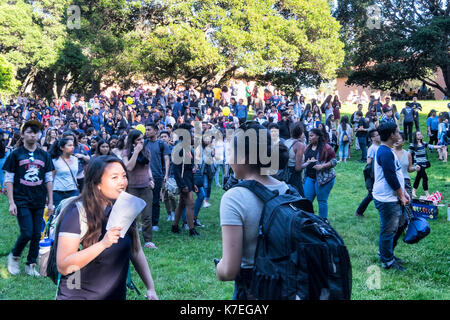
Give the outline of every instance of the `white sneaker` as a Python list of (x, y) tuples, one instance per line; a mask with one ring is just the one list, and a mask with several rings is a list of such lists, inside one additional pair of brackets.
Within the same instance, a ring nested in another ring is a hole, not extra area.
[(14, 275), (18, 275), (20, 272), (20, 257), (14, 257), (11, 252), (8, 257), (8, 270), (10, 274)]
[(174, 221), (175, 219), (175, 214), (173, 211), (171, 214), (171, 221)]
[(171, 215), (168, 215), (167, 220), (168, 222), (172, 221)]
[(25, 273), (31, 276), (36, 277), (40, 277), (40, 273), (36, 270), (36, 264), (34, 263), (35, 264), (26, 265), (25, 268)]
[(159, 227), (158, 226), (154, 226), (153, 225), (152, 230), (156, 232), (159, 231)]
[(188, 224), (183, 224), (184, 229), (188, 231), (189, 229), (189, 228)]
[(207, 208), (211, 206), (212, 205), (208, 202), (204, 202), (203, 207), (203, 208)]

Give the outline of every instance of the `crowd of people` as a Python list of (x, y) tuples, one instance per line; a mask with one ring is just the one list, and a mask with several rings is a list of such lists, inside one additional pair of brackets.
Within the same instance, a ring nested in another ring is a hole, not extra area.
[[(256, 198), (248, 194), (244, 205), (235, 188), (228, 191), (230, 180), (254, 179), (281, 193), (286, 192), (288, 184), (294, 186), (298, 193), (312, 202), (317, 198), (319, 216), (328, 222), (328, 198), (336, 180), (336, 165), (351, 158), (351, 145), (361, 152), (361, 163), (374, 162), (375, 173), (373, 186), (355, 213), (361, 217), (372, 198), (380, 212), (382, 228), (380, 239), (380, 259), (386, 268), (394, 267), (392, 240), (400, 229), (391, 220), (390, 212), (399, 208), (383, 204), (400, 201), (404, 204), (415, 196), (421, 180), (428, 195), (426, 170), (429, 166), (426, 148), (437, 148), (441, 160), (447, 162), (447, 144), (449, 133), (449, 113), (432, 111), (427, 120), (427, 132), (431, 142), (426, 143), (419, 127), (419, 111), (423, 110), (416, 96), (400, 110), (386, 96), (383, 102), (371, 96), (367, 112), (363, 113), (364, 106), (360, 103), (352, 116), (341, 115), (342, 105), (338, 96), (329, 95), (323, 101), (307, 100), (298, 89), (291, 98), (268, 82), (264, 88), (246, 86), (245, 99), (237, 97), (234, 87), (208, 86), (199, 92), (192, 86), (159, 85), (155, 91), (139, 87), (131, 91), (112, 92), (109, 97), (102, 92), (88, 99), (78, 93), (66, 98), (50, 100), (21, 95), (7, 103), (1, 102), (0, 123), (0, 189), (8, 196), (11, 214), (17, 216), (21, 234), (9, 257), (7, 270), (14, 275), (20, 273), (19, 258), (28, 242), (30, 246), (25, 272), (35, 277), (44, 206), (51, 214), (63, 200), (76, 196), (82, 201), (86, 211), (88, 228), (87, 235), (80, 236), (83, 231), (78, 220), (80, 213), (76, 206), (70, 206), (61, 225), (63, 254), (57, 258), (64, 276), (74, 271), (69, 268), (75, 264), (81, 269), (94, 260), (103, 265), (109, 265), (121, 257), (132, 261), (147, 286), (149, 298), (157, 298), (151, 275), (138, 238), (140, 231), (144, 239), (143, 248), (157, 249), (152, 233), (159, 231), (162, 203), (166, 210), (166, 218), (172, 225), (171, 233), (180, 234), (184, 228), (193, 237), (199, 237), (199, 228), (204, 227), (199, 218), (201, 209), (210, 207), (212, 185), (228, 189), (219, 206), (224, 237), (224, 254), (233, 255), (217, 264), (218, 279), (233, 279), (239, 261), (250, 267), (258, 233), (250, 227), (242, 238), (243, 225), (253, 220), (253, 226), (262, 209)], [(272, 177), (259, 175), (255, 170), (264, 166), (259, 163), (255, 166), (238, 166), (234, 162), (231, 132), (251, 127), (266, 130), (272, 146), (278, 144), (282, 159), (280, 169)], [(119, 239), (120, 230), (106, 230), (104, 217), (108, 217), (114, 199), (124, 190), (145, 200), (147, 205), (140, 216), (140, 221), (127, 232), (128, 237)], [(88, 280), (104, 287), (107, 277), (117, 279), (101, 298), (124, 298), (124, 281), (129, 266), (122, 263), (120, 272), (107, 272), (96, 280), (94, 266), (84, 271)], [(184, 159), (199, 160), (174, 163), (173, 158), (176, 145), (190, 137), (190, 150), (178, 149), (177, 155)], [(59, 290), (59, 298), (77, 298), (72, 295), (97, 292), (90, 282), (83, 292)], [(409, 196), (403, 193), (408, 172), (419, 172)], [(236, 239), (246, 239), (240, 256), (229, 251)], [(403, 177), (396, 182), (391, 178), (396, 169), (405, 166)], [(201, 122), (201, 142), (196, 144), (195, 127)], [(409, 140), (411, 153), (401, 155), (403, 143)], [(190, 136), (176, 134), (178, 129), (186, 130)], [(398, 199), (392, 197), (392, 190), (398, 191)], [(89, 204), (94, 199), (100, 200), (95, 206)], [(403, 139), (397, 132), (403, 127)], [(214, 139), (219, 133), (225, 139)], [(76, 251), (81, 243), (84, 250)]]

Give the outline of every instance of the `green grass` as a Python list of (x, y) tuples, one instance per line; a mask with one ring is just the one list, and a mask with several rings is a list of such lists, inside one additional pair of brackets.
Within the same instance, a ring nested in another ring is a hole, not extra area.
[[(371, 276), (367, 268), (380, 267), (377, 256), (379, 229), (379, 218), (373, 203), (369, 205), (365, 220), (353, 216), (356, 208), (366, 194), (362, 173), (363, 165), (355, 161), (361, 157), (360, 152), (352, 150), (350, 162), (337, 165), (337, 179), (329, 199), (329, 218), (331, 223), (344, 239), (350, 253), (353, 275), (353, 288), (352, 299), (364, 300), (369, 299), (381, 300), (416, 299), (439, 299), (446, 300), (450, 299), (450, 234), (446, 207), (440, 208), (438, 219), (430, 222), (431, 234), (419, 243), (414, 245), (408, 245), (400, 241), (395, 254), (404, 259), (406, 263), (407, 271), (403, 273), (378, 269), (381, 276), (380, 289), (369, 289), (367, 282)], [(213, 186), (211, 208), (202, 208), (199, 217), (206, 227), (199, 229), (202, 238), (191, 239), (185, 230), (181, 235), (173, 235), (170, 231), (170, 223), (166, 221), (166, 213), (163, 205), (161, 210), (160, 231), (154, 234), (154, 241), (159, 248), (155, 250), (144, 249), (154, 278), (156, 289), (160, 299), (190, 299), (194, 300), (215, 299), (230, 299), (233, 292), (233, 282), (219, 282), (216, 278), (213, 257), (221, 258), (221, 234), (219, 216), (220, 199), (223, 191)], [(0, 299), (18, 299), (22, 300), (55, 299), (55, 286), (48, 278), (30, 278), (23, 273), (23, 265), (28, 249), (27, 247), (22, 258), (22, 275), (11, 277), (7, 271), (7, 255), (13, 246), (19, 233), (16, 218), (9, 215), (7, 198), (3, 194), (0, 198)], [(429, 155), (432, 166), (428, 171), (430, 192), (441, 191), (446, 205), (450, 195), (449, 165), (438, 161), (436, 151)], [(426, 114), (432, 107), (442, 111), (446, 110), (446, 103), (435, 102), (423, 103), (425, 113), (421, 115), (421, 127), (425, 128)], [(143, 284), (133, 268), (132, 274), (135, 283), (142, 293), (144, 289)], [(344, 106), (343, 113), (351, 113), (357, 106)], [(128, 299), (143, 299), (132, 292), (128, 291)], [(421, 186), (417, 195), (424, 195)], [(314, 205), (317, 213), (317, 201)], [(412, 174), (413, 181), (416, 174)]]

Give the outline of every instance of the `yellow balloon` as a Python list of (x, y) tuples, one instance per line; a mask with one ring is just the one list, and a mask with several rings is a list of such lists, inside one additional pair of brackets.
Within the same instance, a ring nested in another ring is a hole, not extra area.
[(126, 100), (126, 101), (130, 106), (134, 101), (132, 97), (128, 97)]
[(230, 108), (228, 107), (224, 107), (222, 111), (224, 116), (228, 116), (230, 113)]
[(146, 131), (144, 125), (140, 124), (136, 126), (136, 130), (140, 131), (144, 136)]

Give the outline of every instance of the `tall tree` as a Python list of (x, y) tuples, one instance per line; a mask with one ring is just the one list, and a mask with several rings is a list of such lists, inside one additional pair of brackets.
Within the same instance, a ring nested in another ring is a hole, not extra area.
[[(156, 31), (146, 35), (142, 50), (143, 72), (148, 74), (157, 73), (177, 74), (186, 79), (195, 78), (201, 83), (209, 81), (223, 81), (230, 77), (239, 69), (243, 69), (246, 75), (253, 77), (263, 77), (266, 73), (283, 71), (292, 73), (305, 72), (318, 75), (324, 79), (331, 79), (344, 59), (343, 44), (338, 38), (339, 24), (331, 16), (328, 2), (324, 0), (287, 0), (283, 1), (267, 0), (251, 0), (247, 1), (231, 0), (214, 1), (210, 0), (166, 0), (162, 5), (162, 15), (158, 15)], [(184, 59), (184, 65), (179, 64), (176, 59)], [(171, 53), (180, 56), (167, 58)]]
[[(345, 70), (349, 73), (348, 84), (354, 84), (373, 87), (384, 90), (395, 89), (402, 85), (405, 81), (417, 79), (449, 96), (450, 80), (450, 12), (449, 1), (435, 0), (382, 0), (378, 1), (348, 0), (340, 0), (335, 15), (343, 26), (342, 31), (355, 31), (349, 38), (347, 47), (348, 59), (346, 65), (354, 68)], [(434, 80), (433, 75), (438, 69), (442, 70), (446, 87), (442, 86)], [(368, 6), (375, 3), (379, 6), (373, 15), (367, 13)]]

